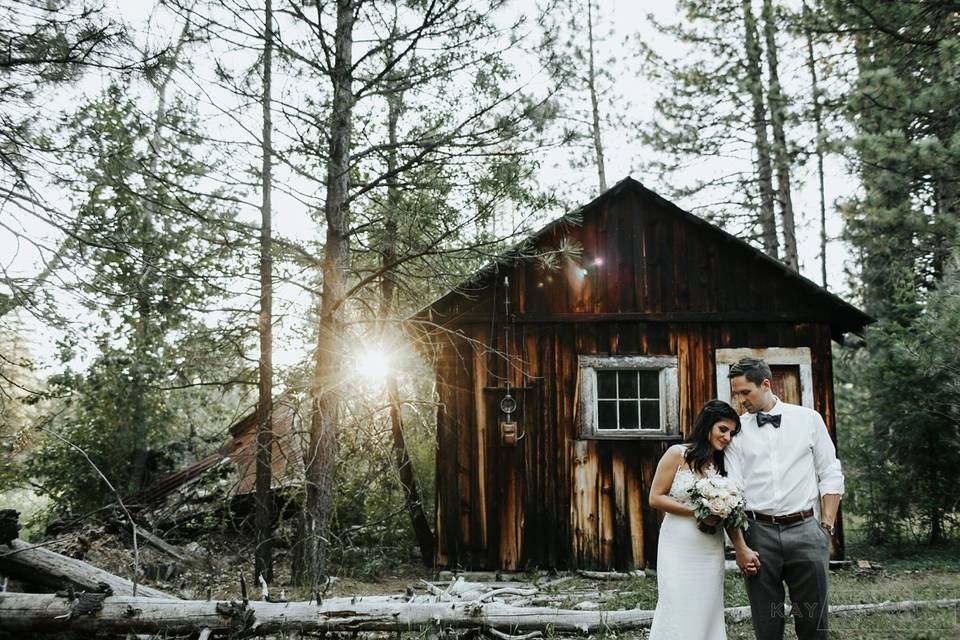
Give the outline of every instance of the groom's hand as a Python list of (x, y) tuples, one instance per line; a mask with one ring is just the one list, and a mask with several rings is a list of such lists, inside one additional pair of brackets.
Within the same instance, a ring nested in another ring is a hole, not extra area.
[(758, 574), (761, 565), (759, 553), (743, 544), (742, 547), (736, 549), (736, 562), (742, 576), (753, 576)]

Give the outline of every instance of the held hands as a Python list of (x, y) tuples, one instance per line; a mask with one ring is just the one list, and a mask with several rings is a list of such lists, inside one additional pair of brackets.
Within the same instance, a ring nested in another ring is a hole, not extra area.
[(758, 575), (761, 564), (759, 552), (755, 551), (744, 544), (736, 549), (736, 562), (742, 576), (750, 577)]

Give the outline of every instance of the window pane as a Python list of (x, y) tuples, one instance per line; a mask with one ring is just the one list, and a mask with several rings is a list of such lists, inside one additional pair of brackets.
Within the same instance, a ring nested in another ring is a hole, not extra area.
[(660, 393), (660, 387), (659, 383), (660, 375), (659, 371), (648, 371), (639, 371), (640, 385), (640, 397), (650, 399), (659, 399)]
[(619, 398), (623, 399), (628, 398), (637, 398), (638, 383), (637, 378), (637, 372), (633, 371), (618, 371), (618, 378)]
[(660, 405), (659, 401), (647, 400), (640, 401), (641, 407), (641, 424), (643, 429), (660, 429)]
[(616, 398), (617, 371), (597, 371), (597, 398)]
[(617, 405), (616, 401), (606, 401), (600, 400), (598, 403), (598, 414), (597, 429), (617, 429)]
[(619, 406), (619, 415), (620, 423), (619, 425), (621, 429), (635, 429), (639, 428), (639, 417), (638, 404), (636, 400), (620, 401)]

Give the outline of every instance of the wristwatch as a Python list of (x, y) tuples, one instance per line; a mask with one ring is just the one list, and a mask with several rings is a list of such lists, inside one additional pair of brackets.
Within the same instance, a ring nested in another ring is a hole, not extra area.
[(820, 526), (832, 537), (836, 535), (836, 529), (835, 525), (828, 524), (827, 522), (820, 522)]

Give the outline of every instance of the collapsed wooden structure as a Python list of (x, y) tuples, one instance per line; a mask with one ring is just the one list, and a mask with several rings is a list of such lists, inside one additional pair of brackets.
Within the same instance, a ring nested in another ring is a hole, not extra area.
[(667, 201), (629, 177), (569, 217), (552, 222), (517, 249), (413, 316), (434, 346), (439, 399), (436, 492), (437, 566), (512, 570), (539, 567), (630, 570), (655, 564), (659, 514), (648, 506), (648, 490), (661, 453), (688, 433), (698, 409), (710, 398), (730, 398), (726, 372), (743, 355), (763, 356), (773, 367), (775, 391), (785, 400), (818, 409), (836, 442), (831, 342), (872, 322), (864, 313), (739, 239)]

